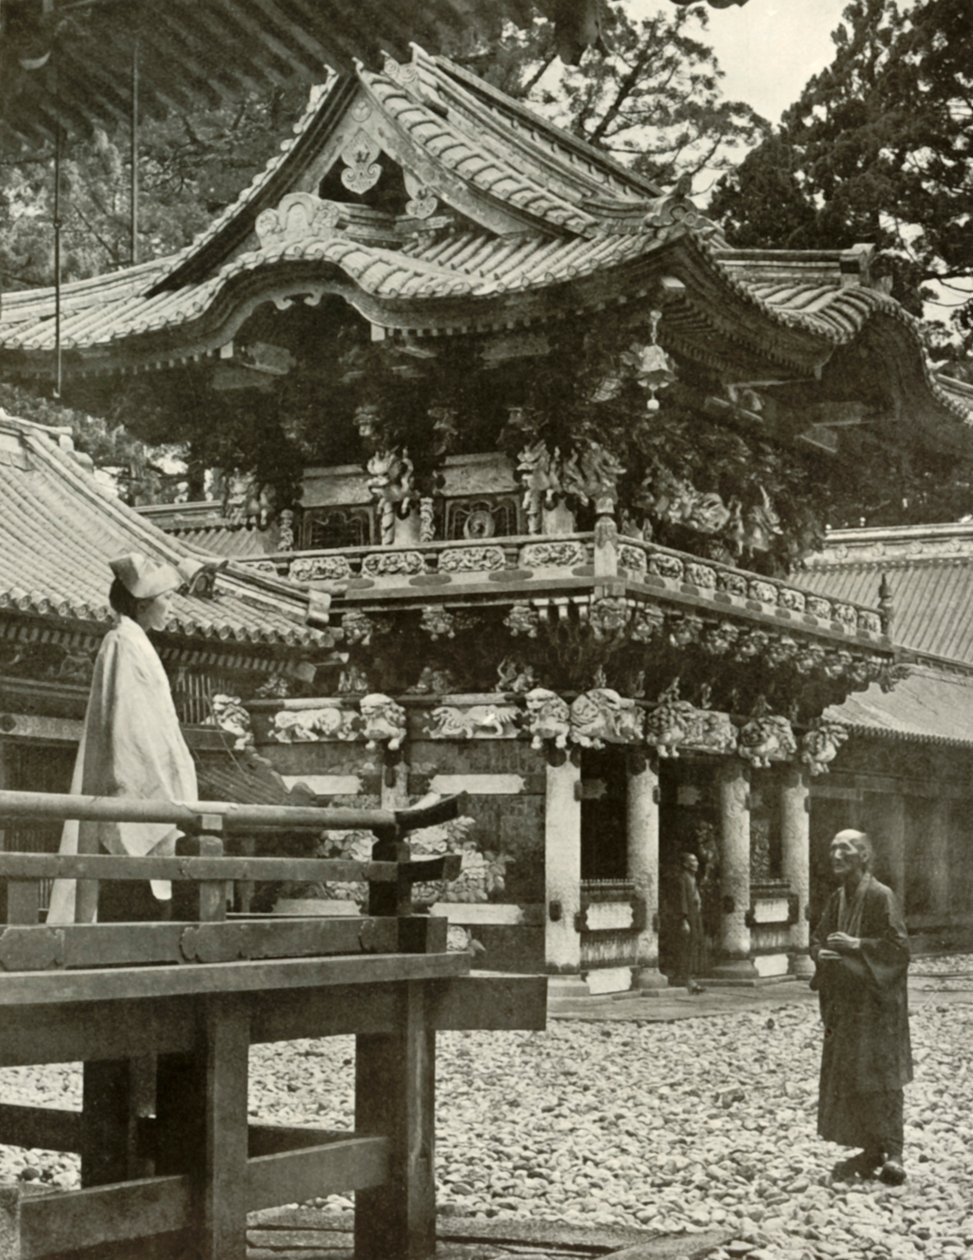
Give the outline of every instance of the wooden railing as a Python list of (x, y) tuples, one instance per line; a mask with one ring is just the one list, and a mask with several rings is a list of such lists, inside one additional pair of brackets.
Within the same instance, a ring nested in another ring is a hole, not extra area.
[[(0, 852), (0, 886), (6, 893), (7, 923), (0, 928), (0, 1066), (83, 1061), (82, 1110), (0, 1104), (0, 1142), (81, 1153), (81, 1191), (33, 1196), (18, 1185), (0, 1186), (0, 1255), (39, 1259), (75, 1255), (115, 1260), (141, 1253), (181, 1260), (246, 1260), (246, 1212), (325, 1195), (356, 1193), (355, 1253), (358, 1260), (417, 1260), (435, 1253), (434, 1098), (435, 1033), (440, 1029), (542, 1028), (546, 1017), (543, 977), (469, 977), (469, 955), (446, 952), (446, 921), (411, 912), (414, 881), (456, 877), (458, 857), (412, 860), (408, 832), (454, 816), (463, 809), (463, 796), (445, 798), (428, 807), (397, 811), (150, 801), (0, 792), (0, 819), (169, 822), (182, 832), (174, 857)], [(354, 1123), (343, 1131), (248, 1123), (248, 1054), (253, 1043), (356, 1033)], [(173, 921), (39, 924), (37, 883), (51, 877), (77, 879), (97, 893), (98, 880), (172, 880)], [(363, 879), (369, 887), (366, 913), (333, 919), (227, 914), (228, 880)], [(375, 837), (371, 859), (363, 862), (274, 855), (274, 836), (307, 834), (309, 847), (322, 829), (368, 829)], [(260, 852), (227, 853), (247, 838)]]

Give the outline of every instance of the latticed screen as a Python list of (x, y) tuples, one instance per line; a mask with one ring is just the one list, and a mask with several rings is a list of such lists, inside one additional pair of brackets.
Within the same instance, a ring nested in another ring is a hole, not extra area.
[(445, 518), (445, 537), (450, 540), (513, 536), (519, 533), (519, 503), (514, 495), (476, 497), (447, 500)]
[(180, 722), (187, 725), (213, 724), (213, 714), (211, 700), (214, 695), (237, 695), (240, 691), (240, 678), (216, 671), (204, 671), (187, 668), (179, 668), (172, 671), (170, 680), (174, 703)]
[(323, 508), (319, 509), (308, 509), (303, 512), (300, 528), (300, 547), (304, 549), (325, 549), (367, 546), (372, 542), (372, 514), (370, 508), (364, 506), (340, 510)]

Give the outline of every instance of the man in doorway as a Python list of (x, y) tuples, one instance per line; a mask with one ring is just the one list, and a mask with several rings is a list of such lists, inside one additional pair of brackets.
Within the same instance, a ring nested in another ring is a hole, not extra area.
[(695, 978), (702, 970), (702, 964), (704, 937), (701, 908), (701, 898), (697, 881), (699, 862), (695, 853), (687, 851), (682, 854), (677, 890), (678, 922), (678, 959), (677, 982), (684, 983), (690, 993), (697, 994), (705, 991)]
[(913, 1079), (907, 999), (908, 937), (903, 915), (892, 891), (872, 876), (873, 849), (866, 833), (846, 829), (836, 834), (830, 845), (830, 865), (839, 886), (830, 898), (810, 944), (816, 968), (811, 988), (818, 989), (824, 1030), (818, 1109), (818, 1133), (824, 1139), (862, 1150), (835, 1166), (833, 1176), (842, 1180), (878, 1175), (885, 1184), (900, 1185), (906, 1177), (903, 1161), (903, 1086)]

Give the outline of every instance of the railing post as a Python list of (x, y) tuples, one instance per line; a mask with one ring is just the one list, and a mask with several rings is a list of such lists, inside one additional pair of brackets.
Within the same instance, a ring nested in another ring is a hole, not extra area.
[(427, 1260), (435, 1254), (436, 1240), (435, 1182), (434, 1173), (435, 1032), (430, 1026), (425, 988), (421, 982), (409, 981), (397, 985), (395, 1028), (391, 1034), (359, 1034), (356, 1039), (356, 1135), (386, 1135), (391, 1141), (390, 1181), (382, 1186), (355, 1193), (355, 1260)]

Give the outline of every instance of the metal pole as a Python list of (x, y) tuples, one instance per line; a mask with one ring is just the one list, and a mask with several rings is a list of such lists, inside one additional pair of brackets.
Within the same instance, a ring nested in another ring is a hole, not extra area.
[(55, 59), (54, 72), (55, 119), (54, 178), (53, 224), (54, 242), (55, 330), (55, 380), (54, 397), (60, 399), (62, 389), (61, 307), (61, 178), (62, 132), (57, 64)]
[(130, 252), (131, 264), (136, 265), (138, 258), (139, 165), (139, 41), (137, 35), (132, 45), (131, 92), (130, 159), (131, 167), (130, 202)]

